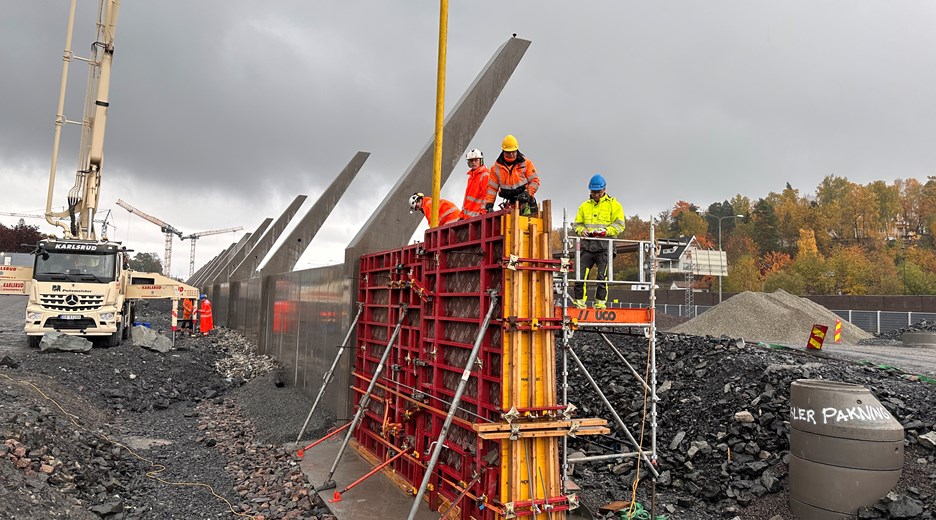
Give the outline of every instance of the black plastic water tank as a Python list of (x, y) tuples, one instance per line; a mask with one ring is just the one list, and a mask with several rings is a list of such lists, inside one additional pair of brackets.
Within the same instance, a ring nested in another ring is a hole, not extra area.
[(902, 426), (874, 396), (868, 389), (860, 385), (832, 381), (804, 379), (792, 382), (790, 393), (790, 508), (800, 520), (839, 520), (855, 514), (860, 507), (871, 505), (887, 494), (897, 484), (904, 462), (904, 431)]

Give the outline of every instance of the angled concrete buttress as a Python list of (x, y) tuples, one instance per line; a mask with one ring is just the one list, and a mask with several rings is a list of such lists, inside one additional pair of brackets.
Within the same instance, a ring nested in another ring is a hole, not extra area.
[(264, 258), (287, 226), (289, 222), (296, 213), (307, 197), (306, 195), (297, 195), (294, 199), (251, 250), (247, 252), (245, 257), (231, 272), (228, 280), (244, 280), (250, 278), (260, 263)]
[[(431, 138), (411, 165), (403, 174), (345, 250), (345, 276), (349, 278), (351, 299), (348, 303), (348, 316), (354, 316), (353, 305), (358, 293), (359, 261), (362, 254), (403, 247), (408, 242), (421, 222), (422, 215), (410, 215), (407, 200), (411, 193), (430, 189), (432, 181), (434, 138)], [(460, 159), (519, 63), (531, 42), (517, 38), (511, 38), (499, 48), (449, 114), (444, 124), (441, 182), (445, 182)], [(353, 356), (345, 356), (336, 370), (334, 385), (338, 388), (349, 388)], [(350, 416), (353, 401), (349, 392), (340, 392), (334, 403), (334, 409), (340, 418)], [(341, 337), (334, 337), (327, 344), (340, 344)]]
[(299, 259), (332, 211), (369, 156), (368, 152), (359, 151), (345, 167), (293, 229), (278, 249), (270, 254), (270, 258), (261, 269), (261, 276), (292, 271)]
[(246, 233), (235, 245), (233, 249), (228, 254), (223, 263), (218, 266), (213, 275), (208, 279), (208, 283), (211, 284), (226, 282), (227, 279), (221, 277), (225, 272), (229, 272), (231, 268), (231, 264), (235, 262), (237, 258), (242, 258), (243, 256), (242, 252), (252, 236), (252, 233)]
[(231, 274), (234, 270), (248, 255), (262, 237), (264, 233), (273, 221), (273, 219), (268, 217), (258, 227), (240, 249), (232, 258), (230, 262), (223, 268), (219, 274), (218, 281), (223, 283), (229, 281)]
[(185, 282), (190, 285), (194, 285), (196, 280), (198, 280), (201, 276), (208, 268), (209, 265), (217, 260), (218, 256), (217, 254), (215, 257), (213, 257), (200, 267), (200, 268)]
[[(434, 138), (431, 138), (414, 161), (389, 192), (366, 223), (348, 245), (345, 259), (356, 274), (358, 267), (356, 263), (361, 254), (402, 247), (407, 243), (421, 222), (422, 216), (410, 214), (407, 199), (413, 193), (430, 191), (432, 184)], [(512, 38), (500, 47), (453, 109), (446, 119), (443, 132), (443, 148), (441, 184), (447, 180), (517, 66), (531, 42), (517, 38)]]
[(218, 264), (225, 256), (233, 244), (231, 244), (223, 250), (206, 265), (201, 274), (194, 279), (192, 285), (200, 288), (207, 276), (215, 269)]
[(205, 286), (210, 286), (215, 275), (222, 266), (226, 263), (230, 256), (241, 243), (241, 240), (230, 244), (219, 258), (214, 264), (210, 270), (206, 272), (201, 281), (201, 284)]

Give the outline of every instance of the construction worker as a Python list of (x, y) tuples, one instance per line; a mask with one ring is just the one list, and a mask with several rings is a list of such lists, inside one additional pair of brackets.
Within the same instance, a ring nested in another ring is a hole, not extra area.
[(481, 215), (485, 213), (485, 199), (488, 188), (490, 174), (488, 168), (484, 165), (483, 154), (479, 149), (470, 149), (466, 155), (469, 168), (468, 174), (468, 182), (466, 188), (461, 214), (461, 218), (465, 219)]
[[(440, 202), (438, 222), (439, 225), (447, 224), (459, 220), (461, 216), (461, 213), (455, 204), (445, 199), (441, 199)], [(427, 220), (431, 223), (432, 202), (432, 198), (420, 193), (415, 193), (409, 198), (409, 203), (412, 213), (421, 209)]]
[(201, 294), (200, 298), (199, 315), (199, 330), (205, 337), (213, 328), (213, 321), (211, 303), (206, 294)]
[[(586, 238), (612, 238), (621, 235), (625, 228), (624, 212), (620, 203), (606, 194), (606, 180), (599, 174), (595, 174), (589, 181), (590, 198), (581, 204), (572, 226), (576, 234), (587, 239), (581, 241), (580, 258), (580, 272), (583, 279), (587, 279), (592, 268), (597, 268), (597, 280), (607, 280), (608, 266), (610, 261), (608, 243), (604, 240), (590, 240)], [(580, 281), (574, 285), (574, 305), (581, 309), (586, 308), (587, 297), (585, 283)], [(594, 309), (606, 309), (608, 283), (599, 281), (597, 285)]]
[(181, 326), (181, 330), (189, 329), (191, 331), (193, 328), (192, 324), (193, 316), (194, 305), (192, 299), (188, 298), (184, 298), (182, 301), (183, 309), (182, 322)]
[(502, 152), (490, 169), (490, 174), (488, 188), (485, 199), (486, 211), (492, 211), (495, 200), (499, 194), (507, 204), (520, 204), (520, 215), (531, 215), (537, 213), (537, 206), (534, 196), (540, 185), (540, 181), (534, 164), (519, 151), (517, 139), (512, 135), (506, 135), (502, 142)]

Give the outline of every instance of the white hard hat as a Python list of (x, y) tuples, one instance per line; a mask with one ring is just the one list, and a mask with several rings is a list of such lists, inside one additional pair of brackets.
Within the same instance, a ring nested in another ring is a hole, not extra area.
[(421, 193), (414, 193), (409, 200), (409, 205), (412, 211), (414, 212), (420, 209), (420, 205), (421, 199), (425, 196)]
[(466, 157), (467, 160), (476, 159), (482, 159), (483, 161), (483, 154), (480, 150), (476, 149), (472, 149), (467, 152)]

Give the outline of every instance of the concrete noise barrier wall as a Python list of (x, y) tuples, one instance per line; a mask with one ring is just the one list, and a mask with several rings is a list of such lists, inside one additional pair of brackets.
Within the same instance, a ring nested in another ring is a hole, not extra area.
[(801, 520), (837, 520), (855, 515), (859, 507), (871, 505), (888, 493), (898, 482), (904, 462), (904, 431), (902, 426), (866, 387), (858, 385), (832, 381), (803, 379), (792, 382), (790, 405), (790, 509)]

